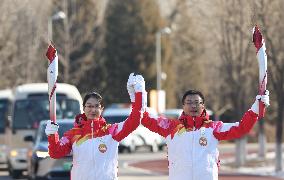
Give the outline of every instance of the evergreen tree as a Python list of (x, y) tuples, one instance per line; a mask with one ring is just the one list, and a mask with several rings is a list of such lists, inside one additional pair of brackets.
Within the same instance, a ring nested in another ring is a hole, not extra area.
[(104, 91), (107, 102), (129, 102), (129, 99), (126, 88), (126, 84), (128, 76), (131, 72), (136, 72), (142, 74), (146, 81), (146, 90), (156, 88), (156, 74), (155, 51), (155, 33), (159, 30), (162, 25), (162, 21), (156, 1), (148, 0), (141, 1), (139, 0), (117, 0), (115, 1), (109, 1), (106, 9), (105, 22), (105, 43), (106, 45), (103, 52), (105, 69), (107, 69), (106, 87)]

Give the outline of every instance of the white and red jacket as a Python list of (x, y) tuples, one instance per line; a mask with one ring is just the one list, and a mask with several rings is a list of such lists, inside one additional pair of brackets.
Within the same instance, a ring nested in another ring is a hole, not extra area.
[(71, 180), (117, 180), (118, 154), (118, 146), (119, 142), (137, 128), (141, 119), (142, 93), (138, 91), (135, 95), (136, 100), (132, 107), (132, 111), (129, 117), (123, 122), (115, 124), (107, 124), (103, 117), (92, 120), (87, 120), (84, 114), (77, 116), (74, 128), (66, 132), (63, 137), (59, 140), (58, 134), (48, 136), (50, 158), (58, 159), (67, 155), (72, 151), (73, 155), (73, 165), (71, 171)]
[(182, 113), (178, 120), (171, 120), (160, 116), (158, 119), (151, 118), (147, 112), (145, 112), (141, 122), (145, 127), (152, 131), (157, 133), (166, 138), (168, 152), (169, 174), (169, 180), (218, 180), (219, 152), (217, 147), (219, 140), (228, 140), (242, 137), (250, 131), (258, 118), (257, 114), (250, 110), (251, 111), (246, 112), (241, 121), (236, 123), (224, 123), (220, 121), (211, 121), (205, 111), (202, 116), (193, 118)]

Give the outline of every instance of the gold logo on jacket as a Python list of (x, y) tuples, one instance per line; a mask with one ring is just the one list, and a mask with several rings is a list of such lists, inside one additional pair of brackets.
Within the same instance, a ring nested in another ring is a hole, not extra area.
[(98, 148), (98, 149), (101, 153), (105, 153), (107, 151), (107, 147), (106, 144), (100, 144)]
[(207, 144), (207, 139), (205, 137), (201, 137), (199, 140), (199, 144), (202, 146), (206, 146)]

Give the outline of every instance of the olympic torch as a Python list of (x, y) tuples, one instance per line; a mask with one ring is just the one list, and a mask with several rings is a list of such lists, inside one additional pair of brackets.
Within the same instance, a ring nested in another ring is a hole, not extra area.
[(54, 123), (56, 122), (56, 85), (58, 73), (58, 58), (56, 49), (51, 45), (49, 45), (46, 55), (49, 61), (49, 65), (47, 71), (48, 90), (49, 98), (50, 120)]
[[(260, 95), (264, 95), (266, 89), (267, 81), (267, 57), (265, 43), (261, 33), (257, 25), (253, 29), (253, 41), (257, 51), (257, 56), (259, 68), (259, 93)], [(260, 119), (264, 117), (265, 110), (265, 106), (263, 102), (259, 100), (259, 117)]]

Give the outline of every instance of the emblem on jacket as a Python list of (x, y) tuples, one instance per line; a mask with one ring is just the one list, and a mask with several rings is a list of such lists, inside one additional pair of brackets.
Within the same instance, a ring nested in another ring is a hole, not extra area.
[(101, 153), (105, 153), (107, 151), (107, 147), (106, 144), (100, 144), (98, 148), (98, 149)]
[(199, 142), (200, 145), (202, 146), (206, 146), (207, 144), (207, 139), (204, 137), (200, 137)]
[(199, 144), (202, 146), (207, 146), (208, 141), (207, 140), (205, 136), (205, 127), (201, 127), (200, 130), (201, 135), (200, 133), (201, 136), (199, 140)]

